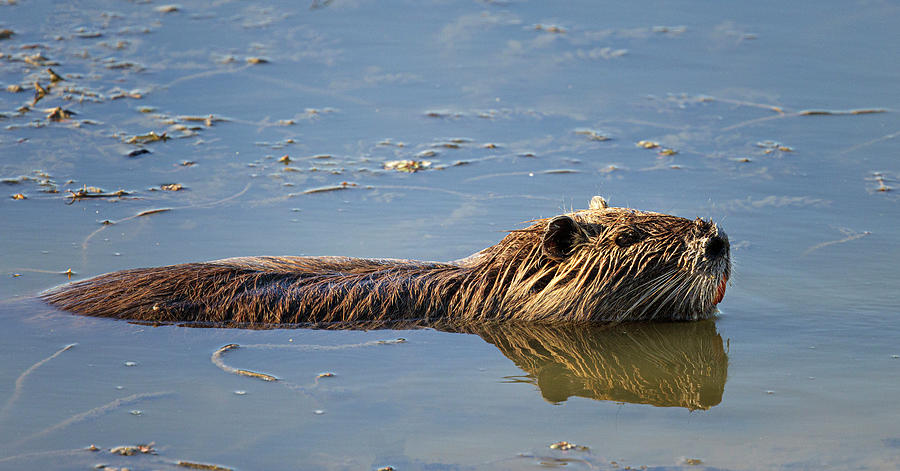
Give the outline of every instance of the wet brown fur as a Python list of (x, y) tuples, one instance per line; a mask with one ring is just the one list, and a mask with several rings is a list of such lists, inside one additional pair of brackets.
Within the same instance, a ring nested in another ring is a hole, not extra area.
[[(560, 321), (686, 320), (710, 317), (717, 311), (714, 302), (717, 289), (731, 273), (726, 235), (710, 222), (607, 206), (603, 199), (595, 196), (590, 209), (533, 222), (528, 228), (510, 232), (501, 242), (460, 261), (444, 263), (386, 259), (361, 259), (341, 257), (250, 257), (119, 271), (64, 285), (41, 295), (46, 301), (61, 308), (86, 315), (156, 322), (191, 322), (257, 325), (264, 324), (316, 324), (413, 320), (420, 322), (501, 320)], [(711, 258), (703, 251), (713, 236), (725, 241), (724, 256)]]

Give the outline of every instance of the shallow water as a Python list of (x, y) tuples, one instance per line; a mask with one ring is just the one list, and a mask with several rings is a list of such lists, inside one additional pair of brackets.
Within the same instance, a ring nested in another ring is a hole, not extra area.
[[(0, 318), (0, 469), (37, 464), (53, 470), (102, 464), (164, 470), (183, 460), (247, 469), (514, 469), (562, 466), (584, 470), (620, 467), (739, 469), (897, 469), (900, 459), (898, 276), (898, 136), (898, 6), (879, 2), (662, 3), (384, 2), (180, 2), (173, 12), (162, 3), (92, 1), (0, 3), (0, 29), (14, 32), (0, 43), (0, 229)], [(431, 331), (256, 331), (144, 326), (55, 312), (33, 299), (34, 294), (63, 282), (118, 269), (247, 255), (339, 255), (451, 260), (488, 246), (527, 220), (582, 207), (597, 193), (622, 206), (715, 219), (730, 235), (735, 274), (715, 322), (574, 330), (498, 329), (466, 334)], [(230, 374), (210, 362), (214, 351), (231, 342), (242, 346), (221, 356), (226, 365), (276, 375), (276, 383)], [(119, 456), (108, 453), (113, 446), (154, 442), (157, 455)], [(386, 162), (402, 159), (429, 160), (432, 167), (412, 174), (384, 168)], [(86, 186), (129, 195), (74, 199), (65, 196)], [(127, 141), (152, 131), (172, 138), (138, 145)], [(45, 117), (57, 106), (78, 114), (57, 122)], [(590, 448), (586, 451), (549, 449), (560, 439)], [(636, 146), (642, 140), (655, 141), (675, 155)], [(50, 91), (34, 104), (34, 81)], [(822, 115), (809, 110), (885, 112)], [(66, 80), (53, 85), (45, 63)], [(182, 191), (162, 191), (160, 185), (178, 183)]]

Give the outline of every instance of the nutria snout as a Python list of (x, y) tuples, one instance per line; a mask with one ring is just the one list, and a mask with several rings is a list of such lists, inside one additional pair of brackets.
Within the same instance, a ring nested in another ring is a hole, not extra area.
[(460, 260), (445, 263), (387, 259), (361, 259), (342, 257), (241, 257), (208, 262), (119, 271), (64, 285), (42, 294), (42, 298), (59, 308), (86, 315), (158, 322), (192, 322), (264, 325), (418, 320), (424, 323), (454, 321), (464, 322), (488, 320), (579, 321), (690, 320), (711, 317), (723, 296), (731, 270), (729, 237), (712, 221), (696, 220), (626, 208), (609, 207), (602, 197), (593, 197), (589, 209), (535, 221), (529, 227), (512, 231), (497, 244)]

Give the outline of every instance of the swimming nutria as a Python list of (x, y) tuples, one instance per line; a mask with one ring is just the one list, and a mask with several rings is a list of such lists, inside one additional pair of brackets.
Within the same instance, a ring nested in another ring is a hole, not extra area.
[(461, 260), (444, 263), (388, 259), (361, 259), (342, 257), (241, 257), (208, 262), (119, 271), (58, 287), (41, 295), (50, 304), (85, 315), (157, 322), (192, 322), (238, 324), (313, 324), (417, 319), (423, 322), (500, 320), (571, 321), (694, 320), (712, 316), (723, 296), (730, 273), (729, 240), (714, 223), (624, 208), (610, 208), (602, 197), (593, 197), (589, 209), (535, 221), (526, 229), (512, 231), (497, 244)]

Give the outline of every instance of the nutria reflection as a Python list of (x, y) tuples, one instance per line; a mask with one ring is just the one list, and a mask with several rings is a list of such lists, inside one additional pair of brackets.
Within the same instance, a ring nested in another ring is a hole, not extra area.
[[(295, 325), (291, 327), (330, 330), (416, 330), (426, 328), (451, 333), (475, 334), (496, 347), (526, 374), (524, 381), (536, 385), (547, 402), (560, 403), (573, 396), (598, 400), (644, 404), (662, 407), (682, 407), (692, 410), (712, 408), (721, 402), (727, 377), (728, 357), (724, 345), (713, 320), (669, 323), (621, 323), (617, 324), (506, 322), (478, 323), (411, 321), (330, 323)], [(266, 330), (285, 326), (183, 323), (182, 327), (249, 328)], [(135, 322), (146, 325), (161, 325), (157, 323)], [(238, 347), (235, 343), (222, 348)]]
[(665, 407), (684, 407), (691, 410), (708, 409), (721, 402), (727, 375), (728, 360), (723, 341), (712, 320), (694, 323), (622, 324), (612, 326), (531, 324), (509, 323), (475, 326), (458, 330), (477, 334), (497, 348), (527, 374), (527, 381), (537, 385), (546, 401), (556, 403), (562, 402), (573, 396), (602, 400), (643, 404)]

